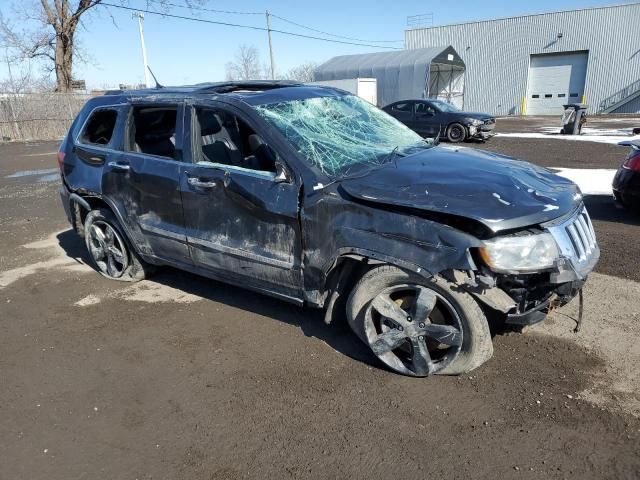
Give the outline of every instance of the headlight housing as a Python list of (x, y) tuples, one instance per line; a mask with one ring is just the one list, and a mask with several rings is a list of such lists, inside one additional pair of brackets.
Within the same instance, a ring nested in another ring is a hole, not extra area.
[(475, 126), (479, 126), (483, 124), (483, 121), (478, 119), (472, 118), (466, 118), (467, 122), (472, 125)]
[(480, 249), (480, 255), (484, 262), (494, 271), (500, 273), (520, 273), (535, 272), (553, 267), (555, 262), (559, 257), (558, 246), (550, 233), (527, 235), (498, 237), (483, 241), (484, 245)]

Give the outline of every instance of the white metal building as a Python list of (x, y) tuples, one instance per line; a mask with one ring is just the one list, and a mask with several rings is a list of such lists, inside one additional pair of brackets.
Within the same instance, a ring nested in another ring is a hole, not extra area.
[(405, 48), (413, 49), (450, 44), (460, 56), (465, 65), (464, 109), (504, 115), (515, 114), (539, 115), (558, 114), (562, 111), (562, 104), (585, 101), (590, 107), (590, 113), (640, 113), (640, 2), (627, 4), (522, 16), (426, 28), (408, 29), (405, 33)]

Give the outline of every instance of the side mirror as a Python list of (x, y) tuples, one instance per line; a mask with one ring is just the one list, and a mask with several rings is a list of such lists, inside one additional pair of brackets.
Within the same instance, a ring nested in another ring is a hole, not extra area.
[(275, 175), (274, 179), (275, 183), (291, 183), (291, 177), (287, 168), (279, 161), (275, 163)]

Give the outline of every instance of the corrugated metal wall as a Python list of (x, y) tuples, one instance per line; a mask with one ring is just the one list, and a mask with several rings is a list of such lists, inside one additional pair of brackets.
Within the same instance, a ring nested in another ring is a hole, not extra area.
[[(585, 89), (586, 102), (590, 105), (590, 112), (594, 114), (600, 101), (640, 78), (640, 3), (624, 5), (517, 17), (437, 27), (406, 30), (405, 35), (405, 47), (409, 49), (448, 44), (453, 46), (466, 64), (465, 93), (464, 109), (488, 112), (501, 115), (520, 114), (522, 100), (526, 94), (528, 70), (530, 55), (572, 51), (589, 50), (589, 58)], [(562, 33), (562, 38), (558, 38), (558, 33)]]

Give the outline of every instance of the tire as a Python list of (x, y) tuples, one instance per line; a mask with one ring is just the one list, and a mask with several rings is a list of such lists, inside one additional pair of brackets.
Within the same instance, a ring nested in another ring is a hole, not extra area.
[[(370, 347), (374, 355), (394, 371), (405, 375), (421, 377), (433, 374), (461, 374), (471, 371), (489, 360), (494, 353), (488, 322), (481, 308), (471, 295), (458, 289), (455, 285), (438, 276), (427, 279), (421, 276), (390, 265), (382, 265), (367, 272), (353, 288), (347, 304), (347, 316), (350, 327), (359, 338)], [(382, 315), (378, 310), (384, 311), (387, 315)]]
[(466, 128), (462, 124), (456, 123), (452, 123), (447, 129), (446, 135), (449, 142), (453, 143), (457, 143), (461, 142), (465, 140), (467, 135)]
[(89, 212), (86, 217), (84, 225), (85, 242), (95, 269), (104, 276), (113, 280), (128, 282), (134, 282), (142, 280), (147, 277), (151, 270), (150, 266), (140, 259), (128, 242), (115, 216), (107, 209), (100, 208)]

